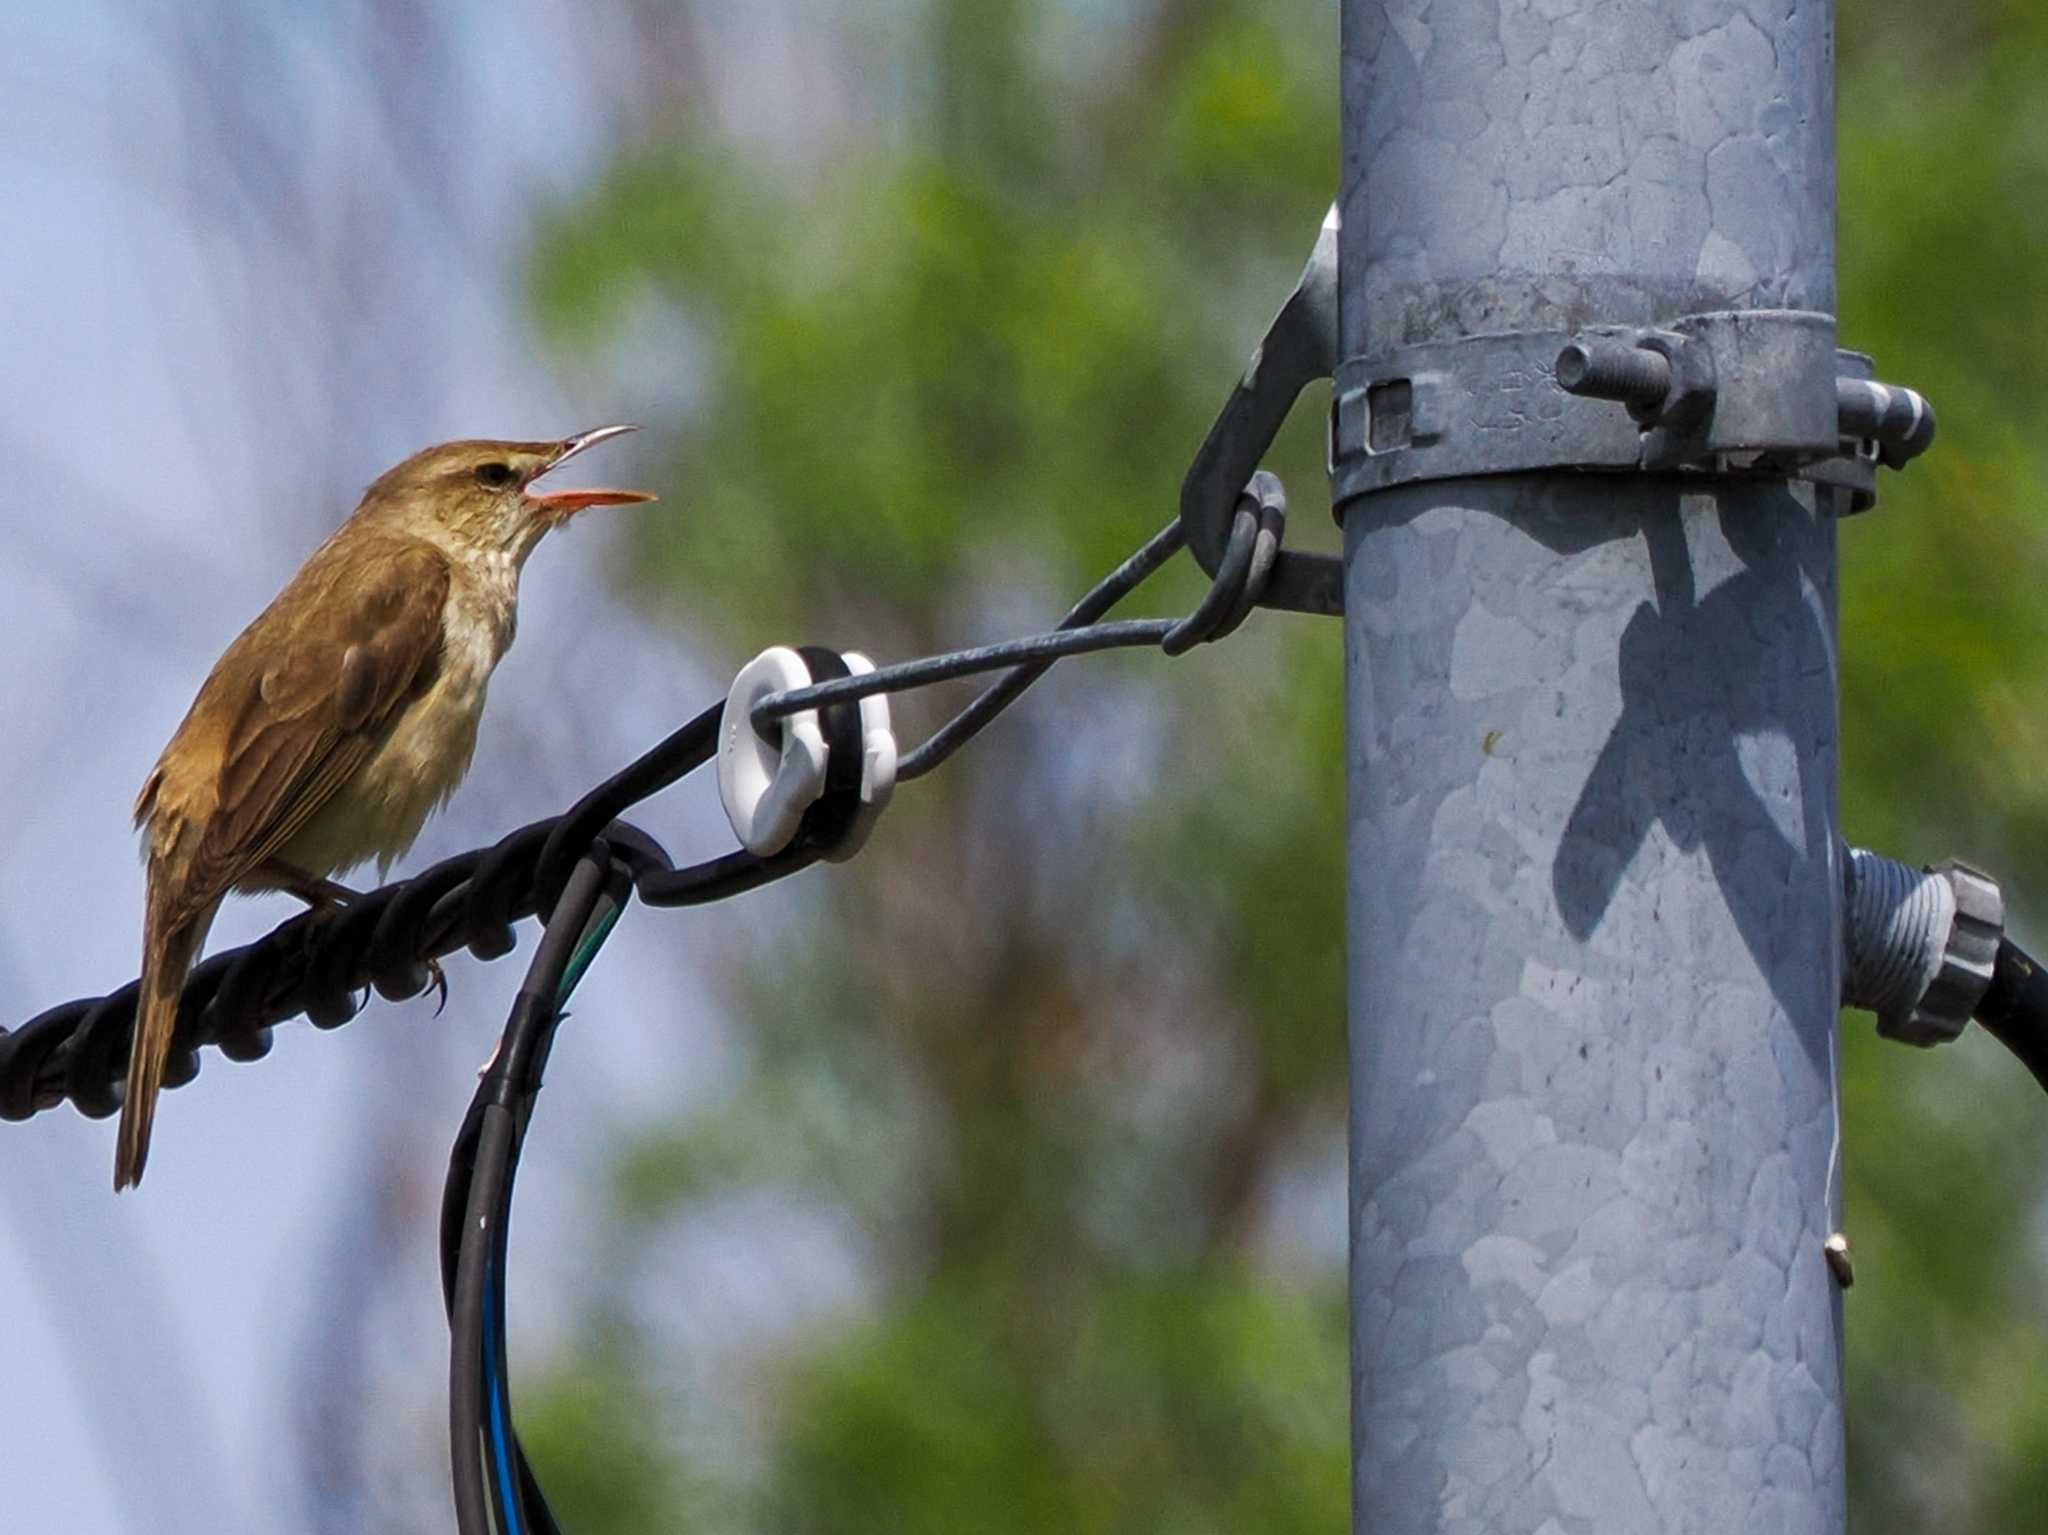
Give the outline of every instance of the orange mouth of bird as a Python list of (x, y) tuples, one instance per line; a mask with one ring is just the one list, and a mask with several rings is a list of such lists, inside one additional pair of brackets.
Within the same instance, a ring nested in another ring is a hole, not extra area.
[[(591, 507), (639, 504), (658, 499), (650, 492), (609, 488), (589, 488), (537, 493), (529, 489), (525, 492), (527, 500), (557, 522)], [(540, 472), (540, 476), (551, 473), (572, 457), (599, 443), (631, 431), (634, 427), (621, 425), (605, 427), (582, 433), (565, 441), (556, 456)]]
[(605, 488), (594, 488), (537, 494), (529, 491), (526, 499), (559, 519), (591, 507), (645, 503), (658, 499), (650, 492)]

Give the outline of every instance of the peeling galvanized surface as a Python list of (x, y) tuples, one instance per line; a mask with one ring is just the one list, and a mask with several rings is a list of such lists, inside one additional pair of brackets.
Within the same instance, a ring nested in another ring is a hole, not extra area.
[[(1840, 980), (1834, 530), (1810, 486), (1549, 474), (1423, 483), (1356, 499), (1345, 510), (1350, 803), (1355, 1529), (1375, 1535), (1723, 1535), (1732, 1531), (1838, 1535), (1844, 1525), (1840, 1300), (1824, 1251), (1840, 1220), (1833, 1033)], [(1809, 0), (1346, 0), (1343, 339), (1346, 356), (1495, 330), (1639, 323), (1715, 308), (1833, 309), (1832, 8)]]

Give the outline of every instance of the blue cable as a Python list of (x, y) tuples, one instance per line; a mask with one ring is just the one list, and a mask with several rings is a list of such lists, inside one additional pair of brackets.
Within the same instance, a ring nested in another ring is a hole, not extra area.
[(496, 1342), (501, 1320), (496, 1309), (499, 1299), (496, 1277), (497, 1266), (494, 1262), (487, 1266), (485, 1286), (486, 1312), (484, 1318), (484, 1364), (490, 1404), (490, 1427), (493, 1465), (496, 1473), (507, 1535), (520, 1535), (522, 1527), (511, 1475), (511, 1454), (506, 1428), (504, 1377), (498, 1367)]
[[(509, 1382), (499, 1357), (500, 1334), (503, 1330), (502, 1259), (509, 1216), (511, 1169), (517, 1162), (519, 1133), (516, 1122), (510, 1149), (502, 1206), (494, 1212), (494, 1253), (486, 1263), (483, 1285), (482, 1370), (488, 1402), (487, 1471), (496, 1486), (505, 1535), (524, 1535), (526, 1528), (514, 1472), (517, 1445), (510, 1427)], [(566, 1016), (563, 1007), (621, 917), (626, 903), (615, 896), (602, 896), (585, 921), (583, 931), (557, 982), (550, 1031)], [(499, 1105), (499, 1112), (515, 1112), (507, 1106)]]

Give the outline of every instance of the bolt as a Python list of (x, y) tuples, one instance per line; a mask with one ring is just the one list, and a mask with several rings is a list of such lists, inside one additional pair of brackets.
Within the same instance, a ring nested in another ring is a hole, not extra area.
[(1672, 374), (1669, 361), (1660, 353), (1609, 339), (1570, 342), (1560, 351), (1554, 369), (1559, 386), (1576, 395), (1619, 401), (1639, 409), (1652, 409), (1661, 403), (1670, 391)]

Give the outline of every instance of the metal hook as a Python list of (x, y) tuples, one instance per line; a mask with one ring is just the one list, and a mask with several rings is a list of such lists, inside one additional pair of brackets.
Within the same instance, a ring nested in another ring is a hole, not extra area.
[[(1183, 482), (1179, 514), (1191, 553), (1207, 573), (1215, 577), (1223, 565), (1239, 500), (1303, 388), (1334, 373), (1337, 349), (1337, 270), (1339, 213), (1332, 205), (1298, 285), (1278, 313), (1193, 460)], [(1278, 555), (1259, 600), (1263, 606), (1335, 616), (1343, 612), (1342, 564), (1333, 556), (1286, 552)]]

